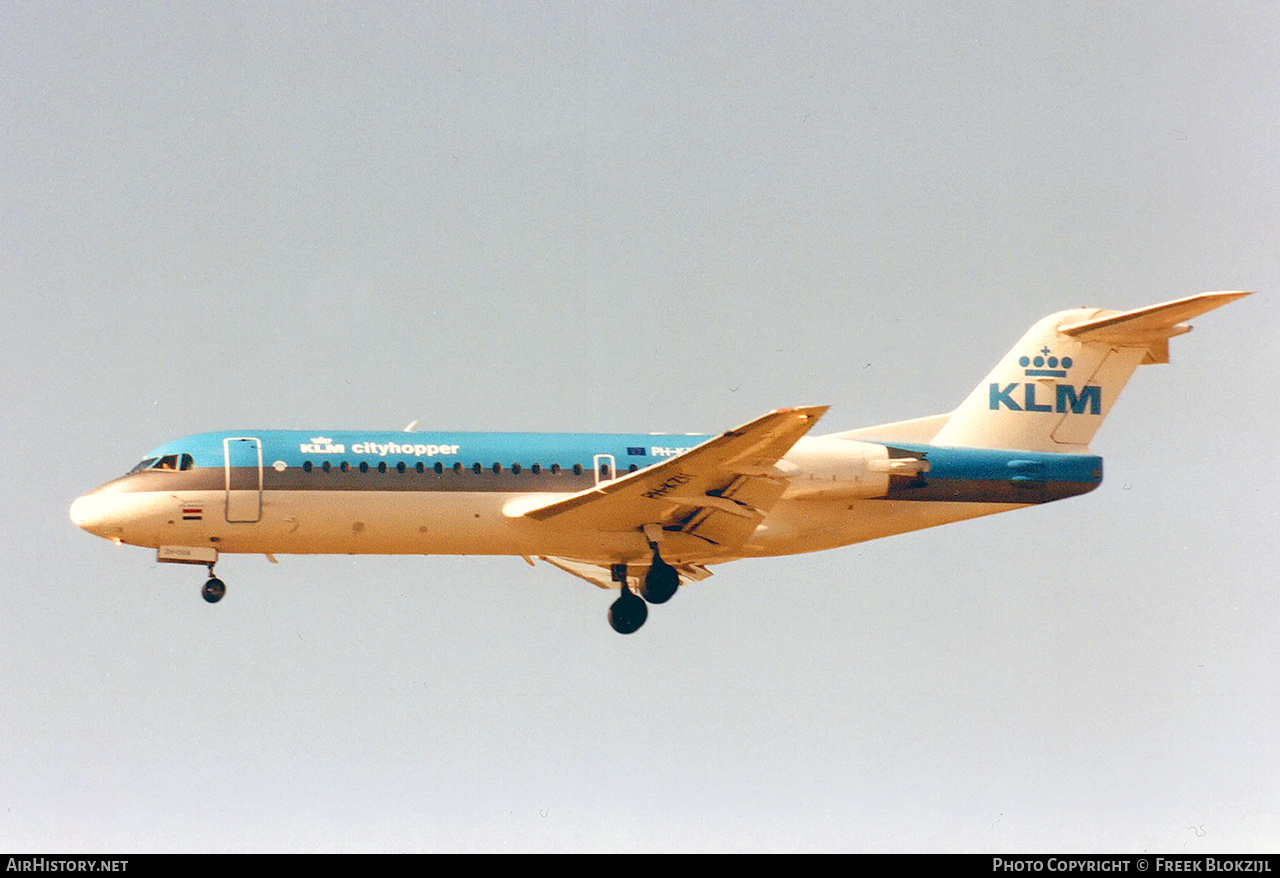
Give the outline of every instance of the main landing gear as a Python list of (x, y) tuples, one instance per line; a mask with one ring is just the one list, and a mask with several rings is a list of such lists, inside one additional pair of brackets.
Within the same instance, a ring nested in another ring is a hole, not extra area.
[(225, 583), (214, 575), (214, 563), (208, 563), (209, 577), (201, 589), (201, 593), (205, 601), (212, 603), (216, 603), (224, 597), (226, 592), (226, 588)]
[(612, 579), (620, 583), (621, 595), (610, 607), (608, 616), (611, 627), (617, 632), (623, 634), (633, 633), (645, 623), (648, 613), (647, 603), (656, 604), (664, 603), (674, 596), (679, 586), (679, 572), (662, 560), (655, 545), (651, 544), (653, 551), (653, 561), (638, 587), (639, 597), (631, 591), (628, 583), (627, 564), (616, 564), (612, 566)]
[(610, 625), (617, 633), (628, 634), (639, 629), (647, 619), (648, 611), (645, 601), (630, 591), (627, 579), (627, 564), (617, 564), (612, 566), (612, 579), (620, 583), (621, 595), (610, 607), (608, 615)]
[(662, 561), (655, 550), (653, 562), (640, 585), (640, 595), (651, 604), (661, 604), (666, 602), (674, 596), (679, 586), (679, 575), (675, 568)]

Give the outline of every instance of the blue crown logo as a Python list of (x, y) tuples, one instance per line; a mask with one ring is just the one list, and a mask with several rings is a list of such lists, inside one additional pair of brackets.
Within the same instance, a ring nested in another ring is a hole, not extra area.
[(1023, 367), (1026, 375), (1034, 377), (1066, 377), (1067, 371), (1074, 364), (1071, 357), (1059, 357), (1052, 355), (1049, 347), (1045, 346), (1040, 350), (1039, 354), (1034, 357), (1023, 356), (1019, 358), (1019, 365)]

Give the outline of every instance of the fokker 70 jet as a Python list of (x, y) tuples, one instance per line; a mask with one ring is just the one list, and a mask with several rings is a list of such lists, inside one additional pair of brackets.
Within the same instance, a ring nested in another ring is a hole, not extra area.
[(1037, 322), (953, 412), (815, 437), (810, 434), (827, 407), (807, 406), (776, 410), (720, 435), (574, 434), (337, 430), (238, 430), (189, 436), (158, 446), (127, 474), (74, 501), (71, 521), (106, 540), (156, 549), (157, 561), (208, 565), (203, 595), (211, 603), (222, 599), (226, 586), (214, 574), (214, 563), (225, 553), (441, 554), (515, 555), (544, 561), (603, 588), (621, 590), (609, 609), (609, 623), (620, 633), (635, 632), (646, 620), (649, 605), (668, 601), (682, 584), (707, 578), (713, 565), (739, 559), (817, 551), (1088, 493), (1102, 482), (1102, 459), (1090, 451), (1090, 441), (1137, 366), (1168, 361), (1168, 340), (1191, 329), (1184, 321), (1249, 294), (1215, 291), (1124, 312), (1086, 308), (1058, 312)]

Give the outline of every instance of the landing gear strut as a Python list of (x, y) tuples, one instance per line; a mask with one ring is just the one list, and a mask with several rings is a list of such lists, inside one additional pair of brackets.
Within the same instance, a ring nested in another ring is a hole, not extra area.
[(209, 572), (209, 577), (201, 589), (201, 593), (204, 599), (210, 603), (216, 603), (222, 599), (226, 592), (226, 587), (223, 581), (215, 577), (214, 572), (214, 566), (211, 562), (208, 566)]
[(645, 601), (630, 591), (627, 579), (627, 565), (623, 564), (612, 565), (612, 579), (620, 583), (621, 595), (610, 607), (608, 616), (611, 627), (618, 633), (629, 634), (639, 629), (647, 619), (648, 611)]

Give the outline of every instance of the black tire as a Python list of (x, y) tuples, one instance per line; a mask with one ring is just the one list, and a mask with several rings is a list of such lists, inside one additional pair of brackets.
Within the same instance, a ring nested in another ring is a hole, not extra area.
[(640, 593), (644, 600), (652, 604), (661, 604), (671, 599), (675, 594), (680, 584), (678, 572), (671, 566), (660, 560), (650, 567), (640, 586)]
[(641, 627), (647, 619), (648, 611), (647, 606), (643, 600), (626, 590), (611, 606), (608, 615), (610, 625), (617, 632), (621, 634), (628, 634), (633, 633)]
[(206, 582), (202, 588), (201, 593), (205, 601), (212, 603), (216, 603), (222, 599), (226, 592), (226, 587), (222, 580), (211, 576)]

